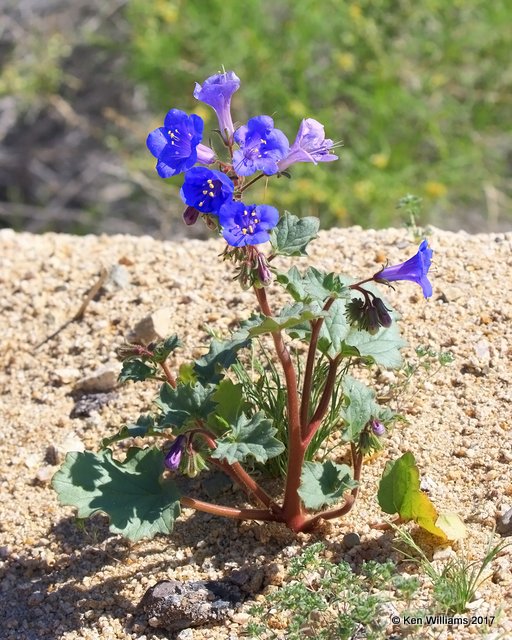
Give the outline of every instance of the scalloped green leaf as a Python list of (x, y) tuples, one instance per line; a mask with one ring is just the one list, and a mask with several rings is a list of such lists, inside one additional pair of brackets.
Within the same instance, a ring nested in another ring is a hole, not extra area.
[(155, 401), (161, 412), (157, 422), (158, 426), (173, 426), (179, 429), (192, 420), (206, 420), (209, 413), (215, 409), (215, 404), (212, 399), (212, 395), (216, 389), (215, 385), (210, 385), (204, 386), (199, 382), (192, 385), (180, 384), (174, 389), (169, 383), (164, 383), (160, 390), (159, 396)]
[(212, 458), (225, 459), (230, 464), (243, 461), (249, 456), (254, 457), (257, 462), (264, 463), (270, 458), (280, 455), (285, 448), (282, 442), (273, 437), (277, 431), (272, 425), (272, 423), (261, 411), (249, 418), (244, 414), (240, 415), (227, 434), (217, 441), (217, 447), (211, 454)]
[(141, 437), (145, 437), (161, 433), (159, 429), (155, 429), (154, 417), (149, 414), (144, 414), (139, 416), (136, 423), (125, 425), (115, 434), (112, 436), (102, 439), (101, 446), (104, 448), (116, 442), (130, 438)]
[(220, 370), (229, 368), (236, 360), (238, 351), (251, 345), (251, 340), (246, 329), (242, 329), (227, 340), (220, 340), (214, 339), (211, 341), (210, 348), (207, 354), (198, 359), (194, 363), (194, 371), (198, 381), (204, 384), (218, 382), (223, 376)]
[(351, 330), (351, 327), (346, 316), (346, 306), (345, 301), (339, 299), (335, 299), (330, 308), (326, 313), (320, 331), (318, 341), (318, 350), (332, 358), (342, 352), (344, 342)]
[(118, 377), (119, 383), (124, 383), (130, 380), (136, 382), (143, 381), (157, 376), (157, 368), (155, 365), (144, 362), (138, 358), (132, 358), (124, 361), (122, 364), (122, 369)]
[(232, 423), (236, 421), (239, 415), (249, 408), (249, 403), (244, 400), (243, 393), (243, 387), (241, 383), (236, 384), (228, 378), (224, 378), (219, 384), (216, 390), (212, 396), (213, 401), (216, 403), (215, 414), (219, 416), (228, 423)]
[(355, 348), (360, 356), (365, 358), (369, 358), (375, 363), (387, 368), (400, 368), (402, 360), (400, 349), (407, 344), (400, 336), (396, 322), (390, 328), (381, 328), (375, 335), (353, 328), (344, 340), (345, 344), (350, 348)]
[(330, 505), (340, 500), (345, 492), (351, 490), (356, 487), (358, 483), (353, 480), (351, 468), (344, 464), (340, 465), (331, 461), (327, 461), (322, 463), (316, 462), (305, 462), (303, 466), (301, 477), (301, 483), (298, 492), (306, 508), (311, 509), (318, 509), (325, 505)]
[(289, 305), (284, 308), (279, 316), (275, 317), (266, 316), (262, 316), (259, 324), (253, 326), (248, 330), (250, 337), (255, 337), (266, 333), (270, 333), (291, 328), (322, 316), (323, 312), (321, 310), (317, 311), (300, 303), (293, 305)]
[(289, 212), (285, 211), (278, 223), (270, 233), (270, 240), (273, 251), (276, 255), (289, 256), (307, 256), (306, 248), (310, 241), (317, 237), (320, 223), (319, 219), (315, 217), (308, 217), (300, 218), (294, 215)]
[(182, 345), (182, 344), (177, 335), (174, 334), (164, 340), (160, 341), (154, 346), (153, 351), (153, 357), (151, 358), (154, 362), (159, 363), (163, 362), (167, 359), (169, 355)]
[(277, 281), (282, 284), (295, 300), (307, 303), (314, 301), (324, 303), (330, 296), (335, 298), (346, 295), (347, 290), (338, 275), (332, 272), (328, 273), (322, 272), (313, 267), (309, 267), (303, 274), (294, 266), (286, 273), (279, 273), (277, 276)]
[(177, 487), (171, 479), (162, 479), (163, 461), (164, 457), (162, 452), (155, 448), (132, 448), (128, 451), (125, 461), (121, 463), (113, 459), (111, 449), (105, 449), (96, 454), (92, 452), (74, 452), (68, 453), (61, 468), (53, 477), (52, 484), (58, 495), (61, 504), (76, 507), (79, 518), (85, 518), (99, 512), (105, 513), (110, 519), (110, 529), (113, 533), (120, 534), (132, 541), (155, 537), (157, 533), (169, 534), (173, 529), (175, 521), (180, 513), (180, 497)]
[(345, 442), (355, 442), (370, 419), (379, 415), (380, 411), (380, 407), (375, 401), (375, 395), (373, 391), (360, 381), (352, 377), (347, 375), (343, 382), (343, 391), (346, 405), (343, 410), (343, 428), (342, 437)]

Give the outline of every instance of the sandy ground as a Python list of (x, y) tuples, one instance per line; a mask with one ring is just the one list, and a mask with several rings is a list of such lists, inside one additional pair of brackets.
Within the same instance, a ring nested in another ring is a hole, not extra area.
[[(387, 459), (412, 449), (429, 484), (431, 498), (440, 510), (455, 510), (464, 518), (470, 534), (462, 549), (469, 559), (480, 558), (499, 515), (512, 505), (511, 371), (512, 339), (512, 234), (467, 235), (431, 229), (428, 236), (435, 253), (433, 298), (426, 302), (417, 286), (407, 282), (386, 294), (402, 315), (401, 330), (412, 348), (420, 344), (452, 352), (456, 360), (436, 374), (421, 372), (398, 399), (408, 421), (390, 434), (385, 453), (364, 469), (362, 496), (351, 515), (326, 527), (322, 534), (296, 536), (279, 527), (249, 523), (241, 524), (187, 511), (179, 520), (174, 535), (132, 545), (109, 533), (104, 516), (98, 516), (83, 529), (77, 528), (72, 508), (60, 507), (49, 483), (59, 456), (70, 441), (80, 441), (88, 448), (98, 448), (101, 439), (150, 406), (156, 387), (127, 385), (112, 392), (108, 403), (76, 415), (73, 391), (78, 380), (104, 365), (119, 367), (114, 352), (133, 325), (158, 308), (169, 307), (174, 331), (184, 340), (183, 358), (200, 355), (206, 344), (205, 324), (222, 333), (239, 315), (247, 316), (253, 307), (252, 295), (231, 281), (229, 266), (220, 262), (221, 241), (156, 242), (150, 238), (15, 234), (10, 230), (0, 231), (1, 341), (0, 403), (1, 455), (0, 554), (1, 572), (0, 637), (9, 640), (126, 638), (151, 639), (171, 637), (164, 631), (153, 629), (135, 608), (147, 588), (162, 579), (219, 578), (236, 566), (265, 566), (267, 583), (280, 584), (290, 557), (311, 541), (323, 538), (332, 556), (358, 562), (366, 558), (396, 557), (390, 534), (371, 529), (369, 523), (382, 518), (375, 497), (376, 482)], [(302, 264), (364, 277), (374, 273), (384, 255), (394, 264), (415, 253), (417, 244), (405, 230), (364, 231), (356, 228), (323, 232)], [(475, 626), (416, 630), (414, 638), (512, 637), (511, 549), (495, 560), (490, 578), (481, 586), (475, 614), (501, 616), (486, 633)], [(98, 280), (101, 269), (119, 265), (117, 285), (111, 284), (88, 306), (82, 320), (69, 323), (55, 337), (39, 345), (77, 312), (88, 289)], [(223, 626), (187, 631), (191, 639), (241, 637), (246, 617), (243, 609)], [(343, 547), (342, 537), (351, 530), (361, 535), (361, 545), (349, 551)], [(404, 637), (408, 630), (395, 628), (393, 637)]]

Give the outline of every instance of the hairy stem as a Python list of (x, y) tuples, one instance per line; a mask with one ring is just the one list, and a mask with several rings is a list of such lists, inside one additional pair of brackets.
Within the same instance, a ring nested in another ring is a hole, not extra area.
[(166, 362), (162, 362), (160, 363), (159, 363), (166, 377), (167, 381), (171, 386), (171, 387), (175, 389), (177, 385), (176, 380), (174, 376), (170, 370), (168, 365)]
[(246, 190), (256, 182), (265, 176), (265, 174), (261, 173), (253, 179), (239, 189), (240, 193), (242, 193)]
[[(288, 465), (286, 479), (285, 495), (283, 503), (283, 514), (287, 523), (296, 522), (302, 520), (302, 504), (298, 492), (305, 450), (302, 443), (299, 407), (299, 399), (297, 377), (290, 354), (280, 331), (271, 333), (277, 354), (284, 373), (287, 393), (288, 441)], [(259, 303), (262, 313), (267, 316), (272, 316), (272, 312), (268, 302), (265, 289), (254, 287), (255, 294)]]
[(330, 360), (328, 373), (321, 398), (314, 414), (306, 428), (303, 438), (304, 445), (307, 446), (319, 428), (328, 410), (334, 388), (336, 382), (337, 370), (340, 359), (340, 355), (335, 358), (336, 359)]
[(228, 518), (245, 520), (280, 521), (279, 517), (269, 510), (263, 509), (240, 509), (217, 505), (185, 496), (181, 496), (180, 502), (183, 507), (192, 508), (196, 510)]
[[(307, 358), (302, 393), (300, 418), (303, 435), (307, 427), (309, 416), (310, 399), (311, 395), (313, 377), (314, 365), (316, 358), (316, 353), (318, 338), (324, 319), (319, 318), (312, 322), (312, 329)], [(327, 312), (334, 302), (334, 298), (329, 298), (322, 309)]]

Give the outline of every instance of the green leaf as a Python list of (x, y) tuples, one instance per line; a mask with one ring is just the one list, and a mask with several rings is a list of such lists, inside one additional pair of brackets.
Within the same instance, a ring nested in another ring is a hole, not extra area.
[(259, 324), (251, 327), (248, 332), (251, 337), (255, 337), (266, 333), (270, 333), (293, 327), (297, 325), (301, 325), (305, 322), (322, 316), (323, 312), (319, 309), (318, 311), (299, 303), (294, 305), (284, 307), (280, 315), (276, 317), (261, 316)]
[(124, 383), (130, 380), (135, 381), (143, 381), (147, 379), (156, 377), (157, 369), (154, 365), (148, 364), (137, 358), (133, 359), (125, 360), (122, 365), (122, 369), (118, 377), (119, 383)]
[(243, 461), (247, 456), (253, 456), (257, 462), (264, 463), (270, 458), (280, 455), (284, 450), (284, 444), (273, 437), (277, 431), (270, 420), (266, 419), (261, 411), (249, 418), (244, 414), (240, 415), (229, 433), (217, 441), (217, 448), (212, 452), (211, 456), (218, 459), (225, 459), (230, 464)]
[(270, 233), (270, 240), (273, 250), (276, 255), (291, 256), (303, 256), (307, 255), (305, 250), (310, 241), (317, 237), (320, 222), (318, 218), (312, 217), (299, 218), (285, 210), (277, 225)]
[(136, 423), (125, 425), (114, 435), (103, 439), (101, 443), (102, 449), (114, 443), (128, 438), (143, 437), (159, 434), (159, 430), (154, 428), (155, 426), (153, 417), (147, 413), (139, 417)]
[(346, 406), (343, 410), (343, 416), (344, 424), (342, 437), (345, 442), (355, 442), (367, 423), (372, 417), (376, 417), (379, 410), (379, 406), (375, 401), (375, 393), (363, 383), (356, 379), (350, 376), (345, 376), (343, 383), (343, 391), (345, 398)]
[(194, 362), (194, 370), (197, 377), (198, 381), (204, 384), (218, 382), (222, 377), (219, 370), (228, 368), (237, 360), (237, 353), (240, 349), (250, 346), (251, 340), (246, 329), (242, 329), (234, 334), (231, 339), (220, 341), (222, 340), (212, 339), (208, 353)]
[(347, 291), (339, 276), (333, 273), (325, 273), (320, 271), (313, 267), (308, 268), (303, 276), (296, 267), (292, 267), (287, 273), (281, 273), (277, 275), (277, 281), (284, 285), (287, 290), (295, 300), (307, 303), (314, 301), (323, 303), (330, 297), (336, 298), (341, 296), (345, 296)]
[(180, 512), (180, 498), (176, 485), (170, 480), (161, 480), (161, 475), (163, 468), (163, 453), (155, 448), (132, 448), (128, 451), (125, 461), (121, 463), (113, 459), (111, 449), (105, 449), (96, 454), (89, 452), (74, 452), (68, 453), (61, 468), (53, 477), (52, 485), (58, 494), (61, 504), (77, 507), (79, 518), (86, 518), (99, 511), (109, 515), (111, 531), (122, 535), (132, 541), (153, 537), (159, 533), (170, 533)]
[(181, 342), (176, 334), (175, 334), (157, 343), (153, 350), (153, 355), (152, 360), (157, 363), (161, 363), (165, 361), (171, 353), (181, 346)]
[(319, 335), (317, 348), (323, 353), (332, 358), (342, 352), (344, 341), (350, 333), (351, 328), (345, 313), (346, 306), (344, 301), (339, 299), (335, 299), (331, 307), (326, 313)]
[(359, 356), (368, 358), (372, 361), (386, 368), (400, 368), (402, 360), (400, 350), (407, 343), (400, 337), (397, 325), (394, 322), (390, 328), (381, 328), (374, 336), (367, 332), (352, 328), (345, 340), (345, 345), (348, 345), (347, 353), (352, 349), (356, 349)]
[(411, 452), (407, 452), (395, 461), (389, 461), (386, 465), (380, 483), (377, 495), (379, 504), (384, 512), (391, 514), (398, 513), (403, 520), (413, 520), (424, 529), (445, 540), (447, 536), (442, 529), (436, 526), (438, 514), (434, 506), (427, 495), (420, 490), (420, 482), (419, 471), (414, 457)]
[(358, 483), (353, 480), (351, 468), (344, 464), (340, 465), (330, 461), (322, 463), (314, 462), (305, 462), (303, 466), (301, 477), (301, 484), (298, 492), (307, 509), (319, 509), (324, 505), (328, 505), (340, 500), (345, 492), (356, 487)]
[(159, 426), (171, 425), (179, 429), (184, 425), (190, 421), (201, 420), (205, 420), (210, 412), (214, 410), (215, 405), (212, 399), (212, 394), (215, 389), (215, 385), (204, 386), (198, 382), (192, 385), (179, 384), (175, 389), (167, 383), (162, 384), (159, 397), (155, 402), (163, 414), (157, 420)]
[(234, 384), (230, 379), (226, 378), (219, 383), (216, 391), (212, 394), (212, 400), (216, 403), (215, 414), (222, 417), (225, 422), (230, 423), (234, 423), (242, 412), (249, 407), (249, 403), (246, 402), (243, 397), (243, 388), (242, 384)]

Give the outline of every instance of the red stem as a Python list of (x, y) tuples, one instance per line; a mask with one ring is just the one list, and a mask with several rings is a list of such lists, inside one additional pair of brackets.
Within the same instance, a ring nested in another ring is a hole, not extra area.
[(267, 521), (279, 521), (278, 516), (270, 511), (263, 509), (240, 509), (217, 505), (185, 496), (181, 496), (180, 501), (182, 506), (212, 514), (225, 517), (242, 520), (247, 519)]
[(170, 370), (168, 364), (165, 362), (161, 362), (160, 365), (165, 374), (167, 380), (170, 385), (175, 389), (177, 385), (176, 380), (174, 376)]
[(322, 421), (326, 414), (331, 400), (334, 387), (336, 380), (337, 370), (340, 358), (338, 355), (335, 359), (330, 361), (328, 375), (325, 384), (324, 389), (317, 408), (311, 420), (306, 428), (303, 441), (305, 446), (307, 447), (321, 425)]
[[(279, 330), (271, 334), (284, 373), (287, 390), (288, 442), (288, 463), (285, 492), (283, 504), (283, 517), (290, 528), (297, 530), (304, 518), (302, 511), (302, 503), (298, 493), (305, 450), (303, 443), (302, 445), (297, 377), (290, 354)], [(255, 294), (259, 303), (262, 313), (267, 316), (272, 316), (272, 312), (268, 302), (265, 289), (254, 287)]]
[[(256, 498), (273, 512), (278, 513), (282, 510), (260, 486), (243, 468), (239, 462), (231, 464), (224, 460), (220, 460), (216, 458), (209, 457), (208, 460), (220, 468), (228, 475), (244, 488), (248, 493)], [(203, 437), (210, 448), (215, 449), (217, 446), (214, 434), (206, 429), (202, 428), (194, 428), (189, 433), (193, 435), (199, 435)]]
[[(316, 355), (317, 344), (319, 335), (324, 319), (322, 316), (312, 323), (312, 331), (309, 345), (303, 385), (300, 417), (303, 434), (307, 427), (309, 416), (309, 411), (313, 376), (313, 372)], [(329, 298), (322, 309), (327, 312), (334, 302), (334, 298)]]

